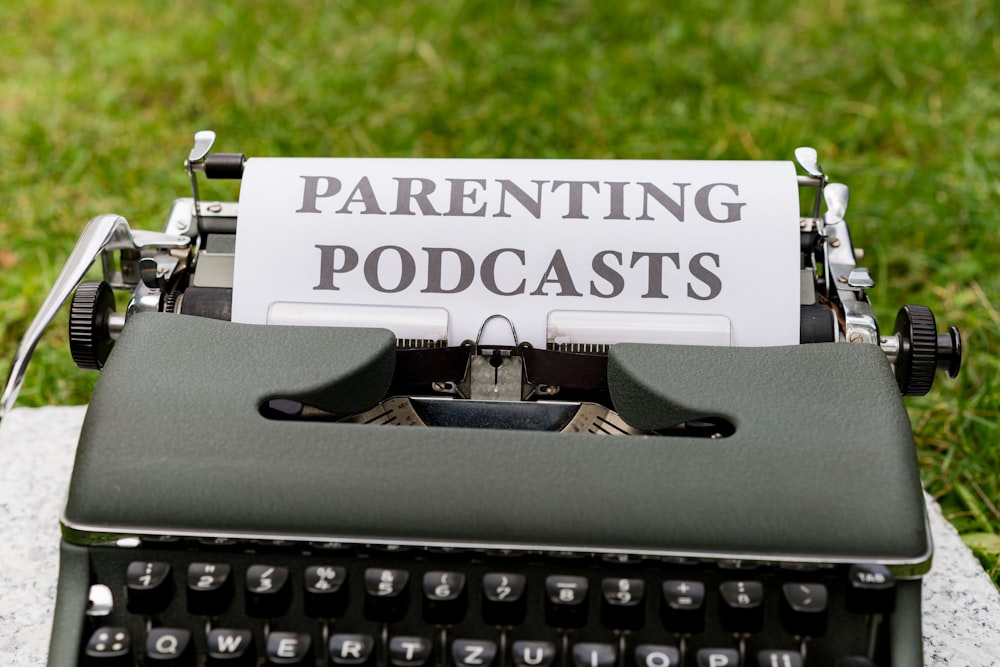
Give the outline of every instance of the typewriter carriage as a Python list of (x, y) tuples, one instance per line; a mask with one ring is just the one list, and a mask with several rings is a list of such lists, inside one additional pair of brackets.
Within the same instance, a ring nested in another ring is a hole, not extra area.
[[(177, 199), (169, 214), (164, 232), (133, 230), (122, 216), (100, 215), (89, 223), (14, 358), (0, 408), (0, 416), (13, 405), (31, 355), (44, 328), (71, 294), (70, 339), (72, 356), (81, 368), (100, 369), (128, 318), (139, 312), (179, 313), (228, 320), (231, 306), (233, 253), (237, 204), (199, 200), (198, 173), (210, 179), (240, 179), (246, 157), (241, 154), (211, 153), (215, 132), (199, 131), (184, 166), (190, 178), (192, 199)], [(829, 181), (813, 148), (799, 147), (794, 157), (806, 174), (798, 177), (799, 188), (815, 189), (812, 210), (801, 218), (801, 343), (830, 342), (877, 345), (892, 364), (902, 395), (925, 395), (930, 389), (937, 369), (955, 378), (961, 366), (961, 335), (954, 326), (939, 335), (931, 309), (911, 304), (901, 308), (892, 333), (881, 333), (866, 291), (875, 285), (867, 269), (859, 266), (845, 217), (849, 199), (847, 186)], [(427, 385), (418, 392), (423, 395), (484, 399), (526, 400), (577, 399), (581, 391), (531, 375), (528, 368), (553, 368), (563, 360), (531, 351), (532, 363), (526, 363), (527, 347), (516, 342), (511, 346), (463, 343), (463, 355), (433, 356), (421, 363), (447, 369), (438, 377), (420, 375)], [(597, 368), (581, 388), (585, 396), (603, 381), (600, 365), (587, 357), (606, 355), (607, 345), (572, 345), (574, 369)], [(80, 284), (90, 265), (100, 257), (105, 280)], [(131, 293), (125, 313), (115, 313), (112, 289)], [(419, 349), (421, 341), (399, 340), (399, 350)], [(484, 379), (495, 378), (496, 387), (485, 386)], [(597, 391), (598, 400), (606, 399), (606, 392)]]

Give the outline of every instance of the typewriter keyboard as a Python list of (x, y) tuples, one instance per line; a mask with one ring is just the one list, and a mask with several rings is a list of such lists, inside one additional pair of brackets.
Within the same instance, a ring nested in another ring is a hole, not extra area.
[(193, 542), (179, 541), (132, 548), (91, 547), (90, 600), (80, 650), (81, 666), (225, 666), (302, 665), (310, 667), (728, 667), (862, 667), (888, 664), (888, 627), (897, 591), (890, 572), (878, 565), (816, 567), (559, 554), (538, 555), (400, 548), (346, 547), (335, 544)]

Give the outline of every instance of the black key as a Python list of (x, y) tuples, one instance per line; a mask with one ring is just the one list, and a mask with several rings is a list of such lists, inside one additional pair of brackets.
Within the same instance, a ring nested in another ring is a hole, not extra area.
[(389, 663), (397, 667), (422, 667), (428, 662), (432, 652), (433, 645), (431, 641), (423, 637), (405, 636), (390, 637), (388, 648)]
[(335, 665), (342, 665), (359, 666), (368, 665), (374, 663), (375, 643), (373, 636), (361, 634), (335, 634), (330, 637), (329, 644), (329, 651), (330, 661)]
[(617, 653), (614, 645), (603, 643), (589, 643), (585, 642), (576, 644), (572, 647), (572, 663), (574, 667), (614, 667), (617, 660)]
[(720, 614), (723, 628), (729, 632), (751, 633), (760, 632), (763, 627), (764, 617), (764, 596), (763, 585), (758, 581), (729, 581), (720, 584)]
[(834, 667), (876, 667), (875, 663), (865, 656), (846, 656), (838, 659)]
[(497, 651), (497, 644), (489, 640), (456, 639), (453, 643), (451, 654), (454, 667), (491, 667), (496, 659)]
[(169, 603), (173, 590), (170, 565), (164, 562), (140, 561), (133, 561), (128, 565), (126, 573), (127, 607), (130, 612), (138, 614), (155, 614), (164, 610)]
[(583, 576), (560, 575), (547, 576), (545, 581), (546, 603), (546, 622), (551, 626), (559, 628), (579, 628), (586, 624), (587, 612), (588, 580)]
[(644, 560), (642, 556), (631, 554), (605, 554), (601, 557), (603, 561), (610, 563), (624, 565), (636, 565), (640, 563)]
[(191, 640), (191, 633), (187, 629), (159, 627), (150, 630), (146, 641), (146, 665), (161, 667), (195, 667), (195, 658)]
[(423, 610), (425, 622), (432, 624), (455, 624), (461, 621), (465, 614), (467, 602), (466, 587), (466, 578), (464, 574), (458, 572), (438, 571), (426, 572), (423, 578)]
[(204, 538), (199, 538), (197, 543), (214, 548), (220, 548), (235, 547), (239, 545), (240, 541), (234, 538), (220, 537), (208, 537)]
[(308, 616), (315, 618), (336, 618), (343, 615), (346, 609), (348, 600), (346, 581), (347, 573), (345, 568), (337, 566), (320, 565), (308, 567), (304, 573), (305, 611)]
[(696, 659), (697, 667), (739, 667), (739, 653), (736, 649), (718, 648), (705, 648), (697, 650)]
[(677, 647), (668, 645), (641, 644), (635, 648), (635, 663), (636, 667), (678, 667), (680, 664), (680, 654)]
[(526, 579), (524, 575), (507, 573), (489, 573), (483, 576), (483, 621), (489, 625), (517, 625), (523, 622), (526, 609)]
[(749, 561), (738, 559), (726, 559), (718, 562), (717, 565), (720, 570), (739, 571), (751, 571), (759, 568), (759, 564), (753, 561)]
[(188, 566), (187, 575), (187, 608), (189, 613), (199, 615), (214, 616), (222, 614), (231, 602), (233, 595), (233, 587), (231, 575), (231, 567), (227, 564), (211, 563), (192, 563)]
[(291, 665), (312, 667), (314, 663), (311, 634), (306, 633), (284, 632), (272, 632), (267, 636), (266, 645), (266, 657), (268, 665), (282, 666)]
[(662, 583), (661, 617), (665, 630), (681, 633), (699, 633), (704, 629), (705, 621), (705, 587), (702, 582), (691, 580), (669, 580)]
[(828, 596), (826, 587), (822, 584), (812, 583), (789, 583), (783, 585), (781, 603), (779, 614), (783, 627), (790, 634), (802, 637), (818, 638), (825, 635), (828, 604)]
[(780, 570), (791, 572), (816, 572), (820, 570), (819, 566), (815, 564), (809, 563), (785, 562), (778, 565)]
[(395, 622), (401, 620), (405, 615), (409, 599), (408, 592), (409, 573), (405, 570), (397, 569), (367, 568), (364, 575), (365, 597), (364, 611), (367, 618), (377, 621), (386, 622)]
[(243, 629), (233, 629), (217, 628), (210, 631), (207, 638), (207, 665), (211, 666), (240, 667), (253, 667), (256, 663), (256, 654), (251, 631)]
[(556, 655), (556, 647), (553, 642), (543, 641), (530, 641), (520, 640), (513, 643), (511, 651), (511, 655), (514, 667), (550, 667), (554, 662)]
[(89, 660), (88, 664), (112, 667), (133, 665), (130, 633), (127, 628), (118, 626), (103, 626), (94, 631), (90, 637), (84, 651)]
[(248, 615), (260, 618), (275, 618), (284, 614), (288, 609), (291, 599), (291, 586), (289, 580), (289, 572), (288, 567), (256, 564), (249, 567), (246, 573), (246, 611)]
[(643, 626), (645, 615), (645, 585), (643, 579), (623, 578), (604, 578), (602, 582), (601, 617), (603, 625), (612, 629), (624, 629), (637, 630)]
[(798, 651), (778, 650), (763, 650), (758, 652), (757, 657), (758, 667), (804, 667), (802, 655)]
[(870, 563), (852, 565), (848, 575), (849, 583), (846, 604), (849, 611), (860, 613), (890, 613), (894, 610), (895, 602), (895, 583), (891, 572), (883, 565)]

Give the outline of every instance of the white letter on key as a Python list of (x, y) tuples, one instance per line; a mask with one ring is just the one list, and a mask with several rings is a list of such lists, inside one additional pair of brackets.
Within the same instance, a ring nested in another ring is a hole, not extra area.
[(341, 657), (343, 658), (352, 657), (359, 660), (361, 656), (362, 643), (354, 640), (345, 640), (342, 645), (341, 650)]
[(480, 656), (485, 650), (483, 646), (473, 645), (469, 645), (465, 647), (468, 654), (462, 662), (465, 665), (483, 665), (484, 663)]
[(284, 638), (279, 641), (277, 652), (277, 656), (284, 658), (292, 658), (296, 656), (296, 648), (298, 640), (294, 638)]

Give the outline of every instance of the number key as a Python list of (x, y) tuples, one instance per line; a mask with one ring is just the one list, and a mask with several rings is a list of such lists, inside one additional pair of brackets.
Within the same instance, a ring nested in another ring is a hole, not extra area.
[(246, 573), (246, 611), (248, 615), (260, 618), (272, 618), (283, 615), (291, 602), (291, 587), (289, 581), (289, 571), (287, 567), (258, 564), (249, 566)]
[(345, 585), (347, 574), (345, 567), (325, 565), (307, 567), (304, 574), (305, 606), (306, 615), (316, 618), (335, 618), (343, 615), (347, 605), (347, 589)]
[(488, 625), (505, 626), (519, 625), (523, 620), (526, 612), (526, 578), (523, 574), (503, 573), (486, 573), (483, 578), (483, 618)]
[(559, 575), (552, 575), (547, 577), (545, 582), (546, 600), (546, 622), (553, 627), (562, 628), (578, 628), (586, 624), (587, 614), (588, 580), (581, 576)]
[(231, 568), (228, 564), (210, 563), (190, 563), (187, 572), (187, 607), (189, 613), (210, 616), (220, 615), (224, 612), (232, 598), (233, 588), (231, 576)]
[(616, 629), (638, 629), (644, 624), (645, 596), (645, 584), (642, 579), (624, 578), (604, 578), (602, 582), (601, 617), (605, 627)]
[(760, 632), (764, 622), (764, 592), (762, 583), (758, 581), (728, 581), (722, 583), (719, 588), (721, 600), (720, 609), (723, 628), (730, 632)]
[(399, 569), (367, 568), (364, 575), (365, 599), (364, 609), (366, 617), (372, 620), (384, 622), (394, 622), (402, 619), (405, 615), (408, 604), (408, 593), (409, 571)]
[(130, 612), (140, 614), (155, 614), (164, 610), (168, 604), (173, 591), (170, 565), (164, 562), (144, 561), (133, 561), (128, 565), (126, 573), (127, 605)]
[(433, 571), (425, 573), (423, 580), (423, 606), (424, 618), (428, 623), (437, 624), (454, 624), (460, 622), (465, 613), (466, 603), (465, 575), (458, 572)]

